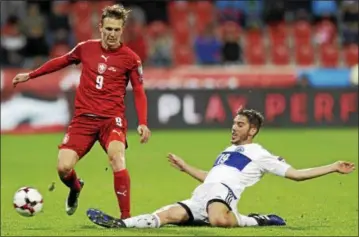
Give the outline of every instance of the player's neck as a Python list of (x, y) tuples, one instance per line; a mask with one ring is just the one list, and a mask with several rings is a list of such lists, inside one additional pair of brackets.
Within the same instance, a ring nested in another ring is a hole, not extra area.
[(101, 45), (104, 50), (109, 51), (115, 51), (121, 47), (122, 43), (120, 41), (119, 44), (114, 47), (112, 47), (110, 48), (106, 43), (102, 42), (101, 41)]
[(238, 146), (241, 145), (245, 145), (253, 143), (252, 142), (252, 140), (245, 140), (247, 141), (242, 141), (235, 144), (234, 145)]

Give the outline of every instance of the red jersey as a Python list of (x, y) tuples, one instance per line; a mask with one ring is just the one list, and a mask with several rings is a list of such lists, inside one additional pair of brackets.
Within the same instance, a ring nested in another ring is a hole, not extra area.
[(102, 47), (100, 40), (89, 40), (78, 44), (74, 49), (64, 56), (51, 60), (38, 69), (30, 73), (30, 78), (37, 77), (57, 70), (71, 64), (77, 64), (82, 63), (82, 71), (80, 79), (80, 83), (77, 89), (75, 104), (75, 115), (86, 114), (91, 114), (106, 117), (120, 117), (124, 118), (125, 112), (125, 102), (126, 88), (129, 82), (131, 82), (135, 97), (135, 104), (139, 120), (139, 124), (147, 124), (147, 99), (143, 87), (143, 72), (140, 58), (130, 49), (123, 44), (115, 50), (107, 50)]

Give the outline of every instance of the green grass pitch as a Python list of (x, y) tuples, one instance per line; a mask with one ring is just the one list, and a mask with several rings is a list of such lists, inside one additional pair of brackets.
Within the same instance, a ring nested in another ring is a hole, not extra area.
[[(116, 230), (102, 229), (89, 222), (85, 214), (87, 208), (95, 207), (116, 216), (119, 212), (113, 189), (113, 179), (111, 170), (108, 165), (106, 155), (97, 143), (91, 152), (81, 160), (76, 169), (79, 175), (86, 183), (80, 198), (79, 208), (74, 216), (68, 217), (63, 209), (68, 190), (60, 182), (56, 174), (57, 144), (62, 141), (63, 134), (29, 135), (18, 136), (2, 135), (1, 140), (1, 235), (50, 236), (58, 235), (62, 236), (69, 235), (77, 236), (86, 235), (98, 236), (161, 235), (235, 236), (239, 235), (252, 236), (266, 235), (273, 236), (326, 235), (342, 236), (346, 235), (358, 236), (358, 171), (346, 176), (335, 174), (299, 183), (274, 176), (268, 175), (256, 185), (247, 189), (239, 202), (239, 210), (243, 215), (250, 212), (275, 213), (285, 218), (288, 226), (280, 227), (264, 227), (225, 229), (202, 227), (178, 227), (170, 226), (159, 229), (120, 229)], [(130, 171), (132, 188), (132, 215), (152, 212), (162, 206), (188, 198), (198, 182), (169, 166), (165, 156), (169, 151), (182, 156), (188, 163), (209, 170), (220, 151), (229, 144), (230, 135), (229, 130), (189, 130), (187, 131), (154, 131), (149, 144), (143, 145), (139, 144), (139, 139), (135, 133), (129, 133), (130, 148), (127, 152), (127, 165)], [(358, 165), (358, 145), (357, 129), (319, 130), (299, 130), (263, 129), (256, 140), (272, 152), (282, 156), (296, 168), (303, 168), (330, 163), (339, 159), (352, 161)], [(33, 218), (25, 218), (16, 213), (12, 205), (13, 194), (20, 186), (34, 186), (44, 195), (44, 211)], [(56, 182), (56, 189), (52, 192), (47, 190), (52, 181)]]

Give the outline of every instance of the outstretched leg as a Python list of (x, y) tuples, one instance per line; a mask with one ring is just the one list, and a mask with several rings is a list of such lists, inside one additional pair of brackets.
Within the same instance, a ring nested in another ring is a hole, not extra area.
[(87, 214), (88, 218), (94, 223), (103, 227), (110, 228), (158, 228), (165, 225), (170, 224), (178, 224), (183, 223), (189, 220), (189, 217), (185, 209), (181, 206), (176, 204), (168, 208), (153, 214), (146, 214), (140, 215), (123, 220), (122, 219), (118, 219), (106, 214), (99, 210), (95, 209), (88, 209)]

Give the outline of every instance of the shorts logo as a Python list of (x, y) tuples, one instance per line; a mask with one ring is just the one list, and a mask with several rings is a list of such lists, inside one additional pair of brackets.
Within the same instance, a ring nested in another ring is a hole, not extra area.
[(69, 135), (67, 134), (66, 133), (63, 139), (62, 143), (65, 144), (69, 141)]
[(99, 74), (103, 74), (106, 70), (107, 69), (107, 65), (103, 63), (99, 63), (98, 66), (98, 72)]
[(115, 130), (112, 130), (112, 132), (117, 133), (120, 137), (122, 134), (123, 133)]

